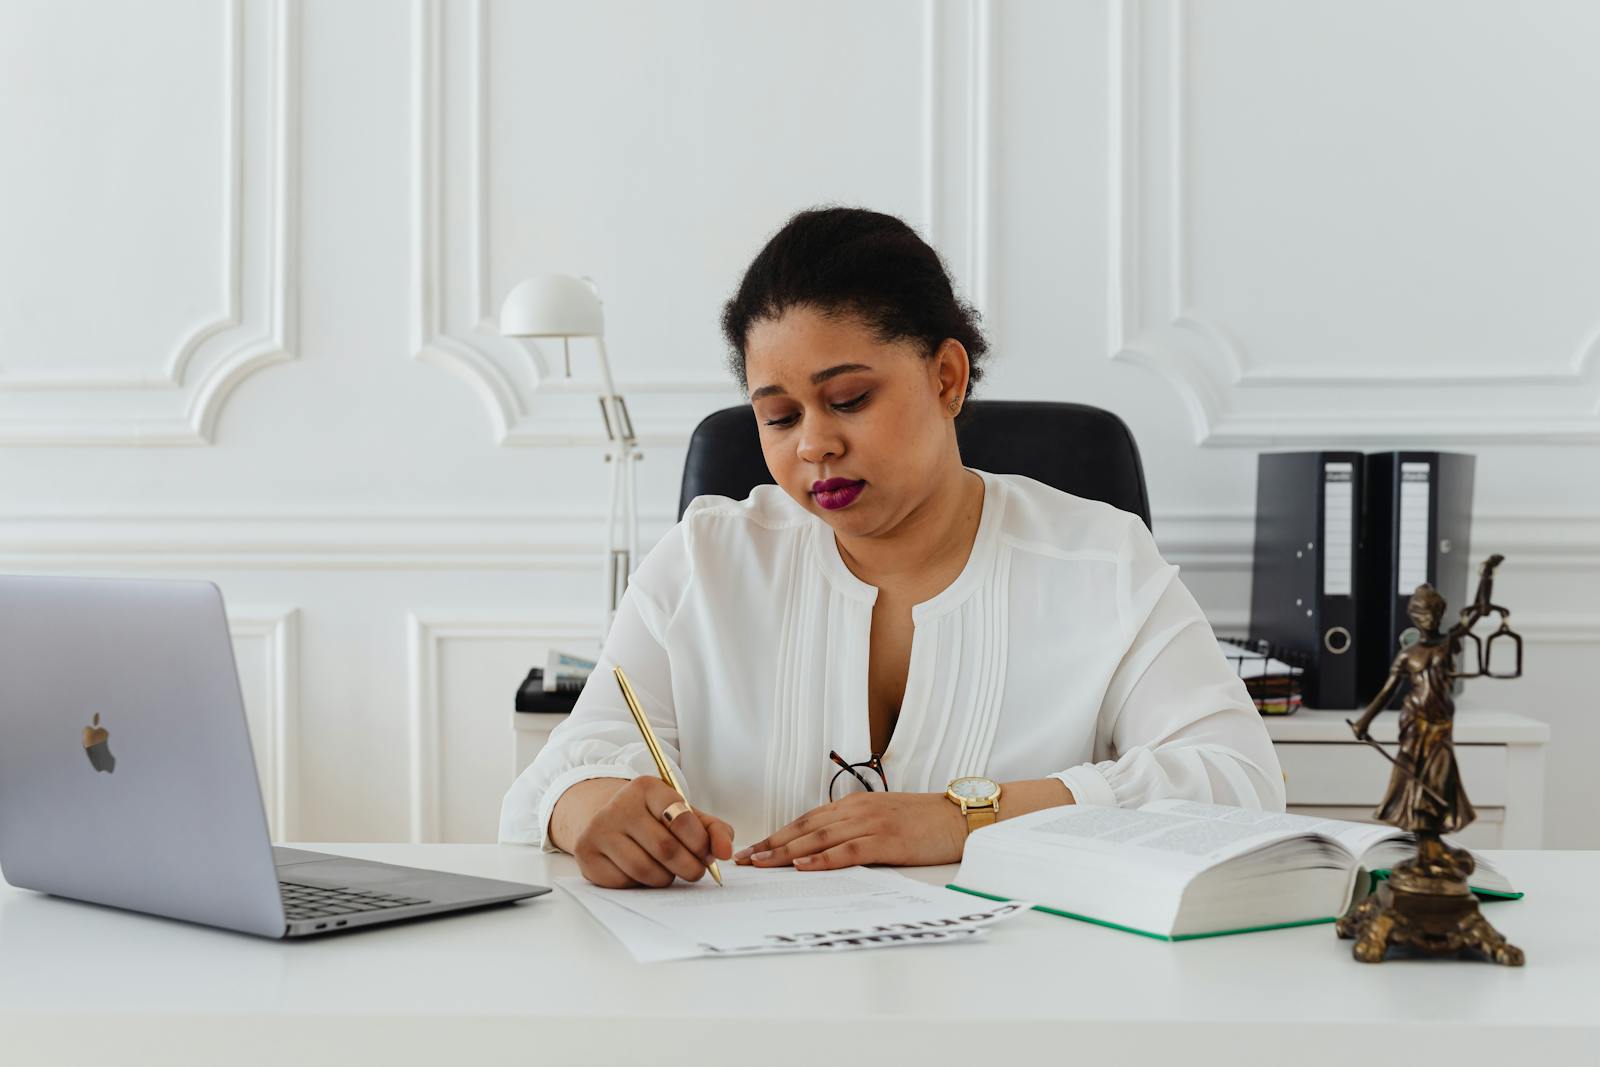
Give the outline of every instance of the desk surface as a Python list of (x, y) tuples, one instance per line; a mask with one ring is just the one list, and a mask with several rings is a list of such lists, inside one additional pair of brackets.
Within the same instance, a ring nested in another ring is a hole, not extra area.
[[(639, 965), (563, 891), (489, 911), (296, 943), (281, 943), (51, 898), (0, 885), (0, 1059), (20, 1050), (55, 1063), (279, 1063), (291, 1049), (298, 1063), (717, 1062), (837, 1063), (891, 1064), (915, 1055), (932, 1062), (1048, 1051), (1111, 1062), (1239, 1063), (1241, 1058), (1348, 1066), (1354, 1055), (1433, 1048), (1462, 1062), (1504, 1062), (1535, 1049), (1549, 1062), (1600, 1062), (1600, 925), (1588, 903), (1600, 875), (1600, 852), (1492, 852), (1527, 899), (1488, 905), (1487, 914), (1530, 958), (1524, 969), (1441, 961), (1356, 962), (1327, 925), (1171, 944), (1033, 912), (992, 929), (986, 943)], [(298, 847), (541, 884), (577, 871), (575, 861), (517, 845), (324, 845)], [(913, 877), (942, 884), (953, 867), (907, 868)]]

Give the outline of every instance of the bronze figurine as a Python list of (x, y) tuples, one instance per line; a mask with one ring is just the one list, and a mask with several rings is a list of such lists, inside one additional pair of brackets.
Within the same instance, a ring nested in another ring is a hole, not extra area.
[[(1415, 834), (1418, 855), (1396, 866), (1374, 894), (1358, 902), (1335, 926), (1339, 938), (1355, 938), (1354, 958), (1366, 962), (1381, 962), (1392, 945), (1427, 955), (1478, 953), (1492, 962), (1521, 966), (1525, 957), (1483, 918), (1467, 881), (1475, 865), (1469, 852), (1444, 844), (1440, 835), (1460, 831), (1476, 816), (1462, 782), (1452, 743), (1454, 705), (1451, 689), (1455, 679), (1482, 677), (1515, 678), (1522, 674), (1522, 641), (1509, 627), (1509, 611), (1491, 602), (1493, 572), (1504, 557), (1495, 554), (1484, 562), (1475, 599), (1448, 633), (1438, 631), (1447, 604), (1429, 584), (1419, 585), (1408, 603), (1408, 613), (1421, 636), (1397, 655), (1384, 685), (1352, 727), (1357, 738), (1379, 749), (1394, 765), (1389, 784), (1374, 817)], [(1411, 682), (1401, 710), (1398, 755), (1391, 756), (1367, 732), (1370, 724), (1405, 678)], [(1493, 673), (1491, 661), (1494, 643), (1510, 640), (1516, 665), (1510, 673)], [(1480, 619), (1497, 611), (1502, 621), (1485, 645), (1471, 630)], [(1464, 640), (1472, 643), (1476, 662), (1471, 672), (1455, 671)]]

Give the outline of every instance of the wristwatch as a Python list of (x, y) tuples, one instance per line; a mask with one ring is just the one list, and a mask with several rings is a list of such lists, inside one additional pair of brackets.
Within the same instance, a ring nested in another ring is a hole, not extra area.
[(998, 818), (1001, 785), (988, 778), (977, 775), (954, 778), (948, 785), (945, 796), (959, 807), (966, 819), (969, 834), (976, 829), (993, 824)]

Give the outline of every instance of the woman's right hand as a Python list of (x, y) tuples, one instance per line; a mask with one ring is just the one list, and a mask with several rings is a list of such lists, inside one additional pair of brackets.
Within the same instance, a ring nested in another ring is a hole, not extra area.
[(709, 858), (731, 859), (733, 852), (733, 830), (728, 823), (697, 809), (679, 815), (669, 824), (663, 821), (660, 813), (683, 798), (657, 776), (639, 776), (614, 793), (606, 804), (597, 810), (575, 840), (573, 851), (581, 873), (592, 883), (606, 888), (667, 887), (679, 876), (692, 883), (704, 876)]

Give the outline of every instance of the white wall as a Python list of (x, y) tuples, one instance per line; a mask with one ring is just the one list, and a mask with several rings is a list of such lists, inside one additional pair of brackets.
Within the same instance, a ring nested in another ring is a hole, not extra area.
[(1479, 454), (1473, 555), (1506, 554), (1497, 591), (1530, 641), (1524, 681), (1474, 683), (1466, 703), (1517, 708), (1552, 722), (1548, 843), (1600, 847), (1589, 762), (1600, 746), (1591, 664), (1600, 648), (1600, 199), (1600, 144), (1594, 138), (1600, 71), (1585, 53), (1600, 30), (1600, 8), (1584, 2), (1102, 2), (906, 0), (863, 3), (174, 0), (139, 6), (12, 1), (0, 8), (0, 128), (11, 165), (0, 170), (0, 571), (209, 577), (226, 591), (275, 831), (283, 840), (488, 839), (512, 762), (508, 714), (514, 686), (548, 646), (594, 638), (605, 486), (591, 362), (575, 347), (575, 381), (561, 381), (559, 350), (532, 358), (488, 329), (501, 296), (524, 274), (549, 269), (594, 276), (607, 298), (609, 350), (646, 445), (641, 492), (647, 542), (673, 520), (684, 438), (701, 414), (739, 399), (725, 373), (716, 316), (748, 258), (792, 210), (827, 200), (897, 212), (931, 236), (986, 317), (995, 351), (984, 395), (1080, 399), (1117, 410), (1138, 435), (1151, 482), (1157, 536), (1222, 631), (1242, 629), (1247, 607), (1255, 451), (1263, 447), (1451, 447)]

